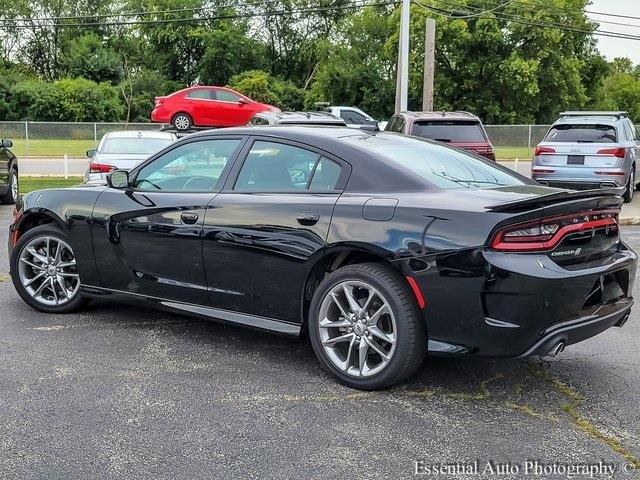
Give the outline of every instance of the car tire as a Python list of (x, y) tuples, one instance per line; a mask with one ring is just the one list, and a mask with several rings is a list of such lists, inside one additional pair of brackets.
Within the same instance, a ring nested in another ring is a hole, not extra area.
[(191, 129), (193, 125), (193, 121), (189, 115), (183, 112), (175, 114), (172, 120), (172, 124), (175, 129), (179, 131), (187, 131)]
[(10, 260), (10, 274), (15, 288), (23, 300), (32, 307), (37, 310), (48, 313), (68, 313), (78, 310), (87, 303), (87, 299), (80, 293), (80, 278), (77, 268), (75, 255), (64, 232), (56, 224), (45, 224), (29, 230), (20, 237), (12, 252)]
[[(347, 265), (326, 276), (315, 291), (309, 311), (308, 326), (310, 341), (323, 369), (329, 372), (340, 382), (351, 387), (366, 390), (383, 389), (400, 382), (412, 375), (420, 367), (426, 352), (426, 330), (423, 318), (408, 284), (397, 271), (385, 265), (374, 263)], [(346, 294), (349, 290), (352, 298), (357, 302), (357, 307), (351, 304)]]
[(635, 173), (635, 166), (632, 166), (629, 177), (627, 187), (623, 195), (623, 199), (625, 203), (630, 203), (633, 199), (634, 193), (636, 188)]
[(17, 202), (19, 190), (19, 183), (18, 173), (16, 168), (12, 168), (9, 174), (8, 181), (9, 189), (0, 199), (3, 204), (14, 204)]

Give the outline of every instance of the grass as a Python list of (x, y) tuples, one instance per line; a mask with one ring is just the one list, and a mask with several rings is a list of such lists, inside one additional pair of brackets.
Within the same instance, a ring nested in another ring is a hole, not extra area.
[(12, 149), (13, 153), (19, 157), (30, 156), (42, 156), (46, 157), (51, 156), (60, 157), (66, 154), (71, 157), (85, 157), (87, 149), (96, 148), (97, 142), (90, 140), (43, 139), (30, 139), (28, 142), (23, 139), (13, 140), (13, 145)]
[[(65, 154), (71, 157), (85, 157), (86, 150), (96, 147), (97, 142), (90, 140), (43, 139), (30, 139), (27, 146), (27, 141), (23, 139), (16, 139), (12, 151), (19, 157), (31, 156), (56, 157), (61, 157)], [(516, 158), (523, 160), (530, 160), (533, 152), (526, 147), (511, 147), (495, 146), (497, 160), (512, 160)]]
[(42, 177), (20, 176), (19, 185), (20, 194), (24, 194), (36, 190), (51, 188), (66, 187), (76, 185), (83, 182), (83, 177), (70, 177), (66, 179), (59, 177)]
[(520, 160), (531, 160), (533, 153), (533, 149), (530, 150), (526, 147), (509, 147), (495, 146), (496, 156), (497, 160), (514, 160), (516, 157)]

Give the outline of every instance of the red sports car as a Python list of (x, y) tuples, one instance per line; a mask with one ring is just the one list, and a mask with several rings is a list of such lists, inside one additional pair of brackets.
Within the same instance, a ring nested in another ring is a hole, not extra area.
[(246, 125), (250, 118), (256, 113), (264, 111), (281, 111), (273, 106), (257, 102), (231, 89), (223, 87), (198, 86), (180, 90), (169, 95), (155, 98), (155, 107), (151, 114), (151, 121), (162, 123), (171, 123), (177, 130), (184, 131), (188, 130), (194, 126), (215, 127), (225, 127)]

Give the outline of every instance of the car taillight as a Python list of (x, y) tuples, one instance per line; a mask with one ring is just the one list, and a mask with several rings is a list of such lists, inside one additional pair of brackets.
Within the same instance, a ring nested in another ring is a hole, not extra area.
[(89, 167), (90, 173), (108, 173), (115, 169), (115, 167), (111, 165), (99, 163), (97, 162), (91, 162)]
[(543, 154), (551, 154), (556, 153), (555, 149), (548, 147), (540, 146), (536, 146), (534, 153), (534, 157)]
[(597, 150), (597, 154), (612, 156), (619, 158), (624, 158), (625, 156), (625, 149), (623, 148), (608, 148), (604, 149)]
[(593, 212), (584, 212), (568, 215), (541, 219), (536, 221), (513, 225), (500, 229), (494, 236), (491, 242), (491, 248), (495, 250), (524, 252), (548, 250), (552, 249), (566, 236), (572, 233), (597, 230), (602, 228), (617, 229), (618, 225), (618, 210), (612, 209)]

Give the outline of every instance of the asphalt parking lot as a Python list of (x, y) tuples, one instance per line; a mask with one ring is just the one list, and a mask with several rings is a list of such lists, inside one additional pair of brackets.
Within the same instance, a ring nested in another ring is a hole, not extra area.
[[(20, 300), (8, 277), (8, 256), (0, 254), (0, 478), (190, 478), (405, 478), (413, 476), (417, 459), (427, 464), (479, 462), (482, 470), (486, 463), (521, 465), (536, 460), (542, 465), (604, 462), (616, 468), (613, 478), (637, 478), (630, 465), (640, 466), (640, 354), (640, 310), (637, 306), (628, 324), (569, 348), (557, 359), (514, 361), (430, 359), (409, 383), (388, 391), (365, 393), (340, 386), (320, 370), (309, 345), (304, 342), (166, 313), (95, 301), (81, 314), (51, 315), (35, 312)], [(0, 244), (6, 245), (11, 206), (0, 206)], [(623, 235), (634, 248), (640, 249), (640, 227), (624, 227)], [(478, 478), (474, 475), (457, 474), (438, 478)], [(522, 471), (501, 478), (530, 478)], [(568, 478), (551, 474), (531, 478)]]

